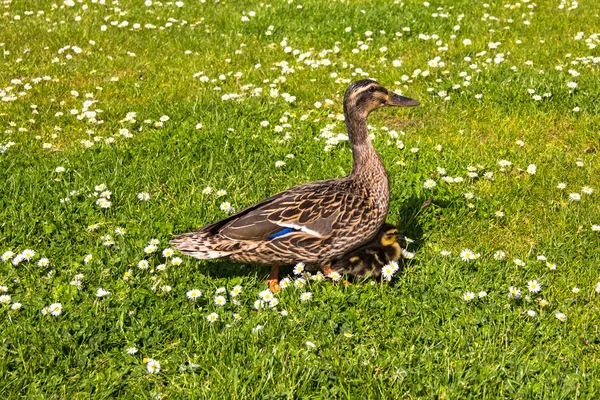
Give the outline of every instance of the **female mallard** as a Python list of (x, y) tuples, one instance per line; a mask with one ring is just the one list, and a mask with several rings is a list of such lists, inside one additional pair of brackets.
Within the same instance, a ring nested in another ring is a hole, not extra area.
[(398, 229), (393, 225), (385, 223), (372, 241), (365, 244), (346, 254), (338, 260), (332, 262), (330, 270), (342, 274), (350, 275), (358, 278), (375, 277), (379, 277), (382, 273), (382, 269), (393, 261), (397, 262), (400, 258), (403, 252), (398, 242), (399, 238), (404, 236), (399, 234)]
[(346, 91), (344, 99), (344, 114), (353, 155), (352, 172), (346, 177), (306, 183), (291, 188), (213, 224), (207, 225), (193, 232), (178, 235), (171, 243), (181, 252), (199, 259), (226, 258), (237, 262), (267, 264), (273, 265), (268, 281), (272, 291), (278, 291), (279, 266), (302, 262), (328, 268), (332, 262), (352, 250), (373, 239), (385, 221), (389, 206), (389, 190), (387, 173), (380, 157), (370, 141), (367, 128), (367, 118), (370, 112), (384, 106), (418, 106), (418, 101), (395, 94), (372, 80), (361, 80), (351, 84)]

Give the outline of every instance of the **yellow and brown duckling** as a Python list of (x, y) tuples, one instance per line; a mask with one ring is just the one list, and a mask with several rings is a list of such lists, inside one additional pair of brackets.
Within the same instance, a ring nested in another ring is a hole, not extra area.
[(400, 245), (399, 239), (405, 238), (398, 231), (398, 229), (393, 225), (385, 223), (372, 241), (350, 252), (331, 264), (331, 268), (325, 272), (331, 273), (335, 271), (341, 275), (349, 275), (359, 278), (376, 277), (380, 277), (382, 273), (382, 269), (393, 261), (397, 262), (403, 254), (403, 250)]
[(370, 112), (385, 106), (395, 106), (410, 107), (419, 105), (418, 101), (394, 93), (372, 80), (361, 80), (351, 84), (346, 91), (344, 98), (344, 114), (353, 156), (352, 170), (348, 176), (306, 183), (288, 189), (222, 220), (203, 227), (195, 231), (178, 235), (171, 243), (184, 254), (201, 259), (225, 258), (235, 262), (265, 264), (272, 265), (272, 270), (268, 282), (272, 291), (279, 291), (279, 266), (302, 262), (325, 268), (351, 250), (373, 240), (384, 223), (389, 210), (389, 191), (388, 178), (384, 164), (369, 138), (367, 118)]

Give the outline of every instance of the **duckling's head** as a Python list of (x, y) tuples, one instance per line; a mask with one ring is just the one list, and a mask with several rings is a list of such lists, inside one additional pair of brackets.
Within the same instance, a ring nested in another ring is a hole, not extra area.
[(373, 110), (386, 106), (397, 106), (410, 107), (417, 106), (421, 103), (416, 100), (393, 93), (374, 80), (367, 79), (354, 82), (347, 88), (344, 98), (344, 113), (350, 114), (366, 116)]
[(379, 242), (381, 246), (386, 247), (391, 246), (398, 242), (399, 236), (400, 235), (397, 228), (395, 226), (386, 223), (380, 231), (379, 236)]

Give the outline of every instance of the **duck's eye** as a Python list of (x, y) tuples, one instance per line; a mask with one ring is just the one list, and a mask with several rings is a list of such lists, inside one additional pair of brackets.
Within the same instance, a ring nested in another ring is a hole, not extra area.
[(376, 91), (377, 89), (377, 87), (371, 87), (367, 90), (370, 92), (371, 92), (371, 93)]

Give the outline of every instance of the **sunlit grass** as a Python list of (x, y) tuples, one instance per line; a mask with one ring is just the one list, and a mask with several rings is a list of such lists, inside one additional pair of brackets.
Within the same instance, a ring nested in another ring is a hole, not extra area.
[[(531, 398), (598, 398), (600, 219), (598, 199), (600, 102), (598, 5), (592, 2), (519, 3), (424, 2), (258, 2), (202, 2), (68, 2), (13, 1), (3, 3), (0, 74), (0, 253), (1, 318), (0, 394), (6, 398), (166, 397), (237, 398)], [(343, 92), (351, 81), (369, 77), (422, 103), (417, 109), (381, 109), (368, 120), (391, 180), (391, 205), (388, 220), (414, 241), (408, 249), (416, 254), (389, 283), (360, 282), (351, 286), (307, 280), (302, 288), (291, 287), (276, 295), (277, 307), (254, 308), (270, 268), (182, 258), (180, 265), (161, 255), (173, 234), (187, 232), (228, 215), (220, 209), (225, 201), (237, 210), (299, 183), (346, 175), (352, 168), (348, 142), (330, 139), (346, 131), (341, 117)], [(13, 261), (28, 248), (36, 253), (30, 260)], [(528, 292), (527, 284), (534, 279), (542, 286), (539, 293)], [(461, 252), (469, 248), (478, 258), (462, 262)], [(152, 238), (159, 240), (155, 253), (144, 252)], [(509, 299), (509, 287), (520, 289), (520, 299)], [(203, 292), (195, 301), (185, 295), (194, 288)], [(241, 295), (230, 295), (235, 285), (242, 285)], [(225, 296), (226, 305), (216, 305), (215, 296)], [(47, 307), (60, 302), (60, 313)], [(97, 298), (99, 288), (111, 293)], [(511, 161), (503, 172), (500, 161)]]

